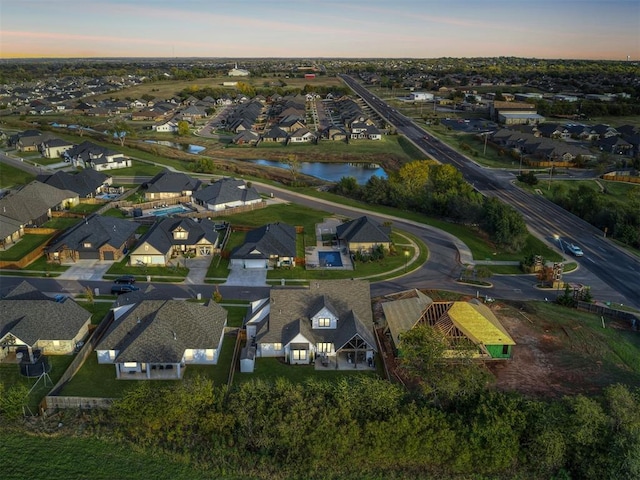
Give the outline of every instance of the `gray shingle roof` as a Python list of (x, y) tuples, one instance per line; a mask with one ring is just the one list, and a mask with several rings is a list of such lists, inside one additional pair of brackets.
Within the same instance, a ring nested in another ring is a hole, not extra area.
[[(278, 343), (287, 344), (297, 333), (301, 333), (312, 342), (332, 342), (336, 348), (340, 348), (357, 334), (375, 348), (376, 344), (373, 335), (373, 319), (371, 307), (370, 286), (368, 282), (363, 280), (326, 280), (324, 281), (312, 281), (309, 288), (272, 287), (270, 294), (270, 311), (268, 320), (264, 322), (256, 337), (259, 343)], [(311, 329), (311, 319), (323, 306), (328, 306), (338, 316), (338, 329)]]
[(76, 337), (81, 328), (91, 319), (91, 313), (87, 311), (70, 299), (60, 302), (48, 297), (26, 282), (23, 282), (0, 301), (0, 339), (10, 333), (32, 347), (39, 340), (70, 340)]
[[(47, 246), (46, 250), (50, 252), (57, 251), (66, 248), (73, 250), (89, 250), (94, 251), (106, 244), (118, 249), (122, 247), (131, 237), (139, 226), (137, 222), (111, 217), (105, 217), (94, 214), (67, 230), (53, 242)], [(83, 243), (90, 243), (91, 247), (87, 249), (83, 247)]]
[(186, 191), (196, 191), (201, 184), (200, 180), (192, 178), (185, 174), (180, 172), (172, 172), (168, 170), (165, 170), (155, 175), (145, 186), (147, 192), (160, 193), (180, 193)]
[(257, 200), (261, 198), (255, 187), (246, 188), (246, 183), (242, 180), (238, 180), (231, 178), (226, 178), (218, 181), (193, 194), (193, 198), (201, 202), (212, 205), (220, 205), (238, 201), (247, 202)]
[(59, 171), (51, 175), (39, 175), (36, 180), (59, 189), (64, 189), (72, 191), (76, 193), (81, 197), (86, 197), (96, 193), (97, 189), (103, 185), (110, 177), (105, 174), (92, 169), (84, 169), (76, 174), (71, 174), (63, 171)]
[(61, 190), (57, 188), (37, 181), (33, 181), (18, 191), (12, 192), (0, 199), (0, 215), (17, 220), (25, 224), (46, 214), (50, 208), (57, 206), (66, 199), (78, 197), (77, 193), (67, 190)]
[(206, 305), (176, 300), (145, 300), (136, 305), (119, 318), (115, 320), (95, 350), (115, 350), (119, 352), (115, 359), (117, 363), (125, 362), (174, 363), (180, 362), (186, 349), (210, 349), (217, 348), (227, 320), (227, 311), (215, 302), (210, 302)]
[[(215, 245), (218, 239), (218, 234), (214, 227), (214, 223), (207, 219), (202, 219), (198, 222), (190, 218), (166, 218), (154, 224), (144, 237), (140, 240), (139, 244), (147, 243), (159, 251), (165, 253), (174, 245), (193, 245), (204, 240), (208, 241), (211, 245)], [(174, 239), (173, 231), (180, 227), (184, 229), (187, 233), (187, 239)]]
[(366, 216), (364, 216), (342, 224), (336, 227), (336, 234), (339, 239), (349, 242), (368, 243), (385, 243), (390, 242), (391, 227), (384, 226)]
[(282, 223), (269, 224), (247, 232), (244, 243), (232, 251), (230, 257), (236, 259), (266, 259), (273, 255), (285, 257), (295, 257), (296, 253), (296, 232), (295, 227)]

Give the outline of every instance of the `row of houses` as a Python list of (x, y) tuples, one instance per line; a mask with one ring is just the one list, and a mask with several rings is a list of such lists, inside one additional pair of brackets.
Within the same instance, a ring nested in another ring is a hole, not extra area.
[[(317, 280), (307, 288), (272, 287), (268, 296), (251, 302), (243, 327), (247, 340), (240, 354), (239, 363), (242, 372), (254, 372), (261, 358), (282, 358), (286, 364), (315, 364), (317, 370), (339, 368), (374, 369), (379, 347), (376, 337), (369, 282), (362, 280)], [(118, 296), (105, 320), (106, 324), (94, 350), (99, 365), (113, 365), (115, 378), (122, 380), (154, 380), (181, 379), (189, 365), (217, 365), (228, 321), (228, 312), (220, 305), (212, 301), (197, 303), (163, 297), (157, 289), (150, 288)], [(35, 363), (44, 355), (70, 355), (88, 338), (91, 314), (71, 299), (56, 300), (42, 293), (27, 282), (23, 282), (9, 292), (0, 302), (4, 314), (0, 320), (0, 362), (24, 353), (21, 363)], [(455, 358), (457, 345), (467, 341), (476, 345), (475, 357), (484, 360), (502, 360), (510, 357), (515, 343), (490, 309), (476, 301), (436, 302), (416, 289), (411, 295), (383, 303), (384, 317), (377, 320), (393, 340), (395, 349), (402, 349), (402, 333), (424, 324), (436, 329), (449, 344), (444, 356)]]
[(546, 138), (529, 133), (524, 133), (517, 130), (504, 128), (493, 132), (490, 136), (491, 140), (497, 145), (504, 148), (517, 150), (522, 155), (529, 155), (543, 160), (552, 161), (566, 162), (573, 163), (579, 157), (584, 161), (594, 160), (597, 157), (588, 149), (582, 146), (557, 140)]

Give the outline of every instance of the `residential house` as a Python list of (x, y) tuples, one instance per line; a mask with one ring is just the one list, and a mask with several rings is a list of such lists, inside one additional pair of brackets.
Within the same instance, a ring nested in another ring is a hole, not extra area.
[(146, 200), (153, 200), (173, 198), (178, 197), (191, 196), (200, 186), (202, 182), (181, 172), (173, 172), (166, 169), (157, 174), (150, 180), (142, 185), (144, 192), (144, 196)]
[(26, 350), (26, 358), (21, 359), (23, 363), (34, 363), (39, 353), (46, 355), (62, 355), (71, 354), (76, 350), (77, 344), (88, 337), (92, 314), (80, 306), (73, 299), (65, 298), (61, 301), (47, 296), (38, 289), (25, 281), (14, 288), (4, 297), (0, 301), (0, 361), (13, 354)]
[(150, 266), (165, 266), (170, 265), (172, 260), (180, 255), (211, 256), (219, 250), (219, 237), (214, 224), (208, 219), (195, 220), (187, 217), (165, 218), (155, 223), (139, 241), (135, 249), (130, 252), (130, 265), (135, 266), (143, 265)]
[(231, 178), (223, 178), (196, 192), (192, 196), (192, 202), (213, 211), (220, 211), (225, 209), (258, 204), (263, 201), (260, 195), (254, 187), (249, 187), (244, 181)]
[(256, 268), (294, 267), (296, 255), (296, 231), (295, 227), (282, 223), (274, 223), (265, 225), (247, 232), (244, 243), (233, 250), (230, 255), (230, 267)]
[(461, 301), (449, 302), (435, 302), (429, 297), (416, 290), (413, 296), (383, 303), (382, 306), (386, 321), (385, 331), (390, 334), (395, 347), (401, 355), (402, 349), (402, 335), (418, 325), (426, 325), (437, 330), (447, 342), (448, 346), (444, 356), (453, 358), (457, 356), (456, 348), (461, 345), (475, 345), (476, 349), (473, 353), (473, 357), (488, 360), (502, 360), (510, 358), (512, 354), (512, 348), (516, 343), (493, 313), (491, 309), (476, 299), (466, 302)]
[(36, 152), (42, 143), (56, 138), (51, 132), (42, 132), (38, 130), (25, 130), (9, 138), (9, 146), (14, 146), (19, 152)]
[(45, 140), (40, 144), (38, 148), (43, 157), (50, 158), (58, 158), (63, 157), (64, 153), (73, 147), (73, 143), (69, 141), (57, 138), (51, 138), (46, 140)]
[(247, 336), (247, 345), (241, 353), (241, 371), (250, 373), (254, 370), (256, 358), (279, 357), (289, 364), (316, 364), (316, 369), (320, 366), (338, 368), (340, 364), (349, 368), (371, 369), (377, 349), (373, 329), (373, 322), (369, 282), (362, 280), (313, 280), (308, 288), (272, 287), (269, 298), (253, 301), (244, 326)]
[(346, 141), (348, 137), (348, 133), (341, 127), (333, 125), (330, 125), (325, 129), (321, 131), (321, 138), (336, 141)]
[(214, 365), (218, 362), (227, 323), (227, 311), (218, 304), (212, 301), (204, 304), (173, 300), (144, 300), (139, 303), (117, 307), (113, 310), (114, 320), (96, 347), (98, 364), (115, 364), (116, 379), (128, 380), (156, 380), (181, 379), (188, 365)]
[(43, 174), (36, 177), (38, 181), (62, 190), (68, 190), (77, 193), (79, 198), (92, 198), (104, 191), (112, 184), (112, 177), (101, 172), (91, 169), (84, 169), (74, 174), (62, 171), (58, 171), (53, 174)]
[(256, 145), (260, 140), (260, 135), (257, 133), (251, 130), (244, 129), (235, 135), (232, 140), (234, 144), (239, 145)]
[(178, 126), (177, 122), (173, 120), (168, 120), (170, 121), (165, 121), (158, 124), (152, 126), (152, 130), (162, 133), (174, 133), (178, 131)]
[(599, 139), (596, 143), (596, 146), (602, 151), (613, 154), (626, 155), (631, 155), (634, 148), (632, 144), (628, 142), (624, 139), (619, 136), (610, 136)]
[(67, 190), (62, 190), (34, 180), (19, 190), (11, 192), (0, 199), (0, 244), (4, 247), (16, 241), (23, 236), (25, 227), (29, 225), (39, 227), (51, 218), (53, 210), (61, 210), (79, 203), (78, 193)]
[(294, 143), (308, 143), (316, 141), (316, 135), (310, 132), (308, 128), (304, 127), (305, 128), (300, 128), (290, 135), (289, 142)]
[(544, 122), (545, 118), (537, 113), (535, 105), (524, 102), (516, 102), (494, 101), (490, 108), (490, 115), (491, 119), (505, 125), (528, 124), (539, 124)]
[(124, 257), (129, 248), (135, 243), (135, 232), (140, 225), (135, 222), (127, 220), (93, 214), (66, 230), (47, 245), (45, 252), (49, 261), (53, 261), (61, 263), (74, 262), (84, 259), (94, 259), (102, 261), (117, 261)]
[(288, 136), (287, 132), (286, 132), (277, 126), (274, 126), (262, 135), (262, 141), (265, 142), (286, 143)]
[(340, 243), (348, 248), (350, 252), (370, 252), (376, 247), (381, 246), (388, 252), (391, 246), (391, 227), (380, 224), (366, 215), (344, 223), (336, 227), (336, 237)]
[(130, 158), (124, 156), (124, 154), (103, 146), (97, 145), (88, 141), (75, 146), (64, 153), (64, 157), (68, 159), (74, 166), (84, 168), (92, 168), (98, 171), (110, 170), (115, 169), (130, 167), (132, 163)]

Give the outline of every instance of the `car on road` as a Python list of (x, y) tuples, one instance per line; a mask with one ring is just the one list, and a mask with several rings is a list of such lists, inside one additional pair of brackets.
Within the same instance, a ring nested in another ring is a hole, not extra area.
[(116, 278), (114, 281), (115, 284), (131, 284), (135, 283), (136, 279), (133, 275), (124, 275)]
[(572, 243), (567, 245), (567, 250), (573, 255), (577, 257), (581, 257), (584, 255), (582, 249), (577, 245)]
[(113, 294), (117, 295), (125, 293), (130, 293), (134, 291), (138, 291), (139, 289), (140, 288), (136, 286), (131, 284), (114, 284), (111, 288), (111, 294)]

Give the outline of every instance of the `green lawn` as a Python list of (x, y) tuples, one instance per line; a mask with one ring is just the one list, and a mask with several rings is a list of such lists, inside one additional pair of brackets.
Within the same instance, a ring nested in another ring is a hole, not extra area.
[(38, 381), (38, 378), (28, 378), (21, 375), (19, 365), (13, 364), (0, 363), (0, 378), (6, 389), (19, 384), (23, 385), (29, 389), (33, 389), (27, 398), (25, 403), (34, 415), (38, 410), (38, 405), (44, 396), (50, 391), (53, 386), (61, 377), (70, 364), (74, 357), (71, 355), (48, 355), (47, 358), (49, 360), (51, 367), (49, 374), (49, 379), (44, 378)]
[[(128, 263), (129, 257), (127, 256), (119, 262), (115, 262), (107, 271), (106, 274), (115, 275), (121, 275), (130, 274), (141, 278), (150, 275), (154, 277), (171, 277), (175, 281), (179, 281), (184, 279), (188, 275), (189, 269), (182, 266), (129, 266)], [(184, 261), (184, 259), (179, 259), (181, 265)], [(159, 281), (160, 279), (155, 279), (152, 281)]]
[(90, 214), (98, 210), (103, 207), (103, 203), (94, 204), (84, 203), (80, 203), (69, 210), (70, 212), (75, 213)]
[(83, 220), (80, 218), (60, 217), (52, 218), (41, 226), (48, 228), (53, 228), (59, 230), (65, 230), (77, 224)]
[[(96, 354), (92, 352), (75, 376), (65, 385), (60, 393), (61, 396), (81, 396), (105, 398), (120, 398), (128, 391), (137, 387), (140, 382), (146, 382), (146, 380), (117, 380), (114, 364), (98, 364)], [(193, 378), (197, 376), (204, 376), (211, 379), (218, 385), (227, 384), (236, 339), (236, 335), (225, 335), (223, 345), (217, 365), (188, 365), (184, 371), (183, 379)], [(155, 380), (149, 383), (153, 387), (159, 388), (176, 382), (176, 380)]]
[[(11, 468), (4, 469), (2, 476), (5, 480), (17, 480), (27, 478), (73, 479), (90, 478), (98, 480), (113, 479), (139, 480), (160, 479), (186, 480), (215, 478), (208, 473), (198, 469), (189, 462), (170, 461), (166, 453), (155, 453), (150, 450), (143, 453), (135, 451), (128, 445), (112, 442), (105, 435), (100, 439), (93, 437), (67, 435), (57, 431), (55, 435), (28, 435), (23, 431), (14, 432), (6, 430), (0, 432), (0, 458), (11, 459)], [(63, 424), (67, 422), (61, 417)]]
[(127, 216), (118, 208), (111, 208), (102, 213), (103, 216), (108, 216), (118, 218), (127, 218)]
[[(320, 379), (324, 380), (335, 381), (341, 378), (357, 375), (375, 376), (380, 374), (376, 372), (359, 370), (336, 370), (316, 371), (314, 365), (293, 365), (285, 364), (282, 359), (272, 358), (257, 358), (255, 364), (255, 369), (253, 373), (244, 373), (236, 372), (234, 379), (234, 383), (242, 383), (254, 380), (258, 378), (267, 382), (274, 381), (278, 378), (285, 378), (294, 383), (303, 383), (310, 379)], [(381, 365), (381, 361), (377, 361), (375, 365)]]
[(69, 265), (62, 265), (55, 263), (49, 263), (45, 255), (43, 255), (37, 259), (33, 262), (19, 270), (24, 271), (43, 272), (58, 273), (66, 271), (69, 267)]
[(7, 261), (16, 261), (21, 259), (27, 254), (46, 242), (52, 235), (32, 234), (25, 234), (18, 242), (5, 251), (0, 251), (0, 260)]
[(33, 175), (6, 163), (0, 162), (0, 188), (6, 188), (26, 184), (35, 179), (35, 175)]

